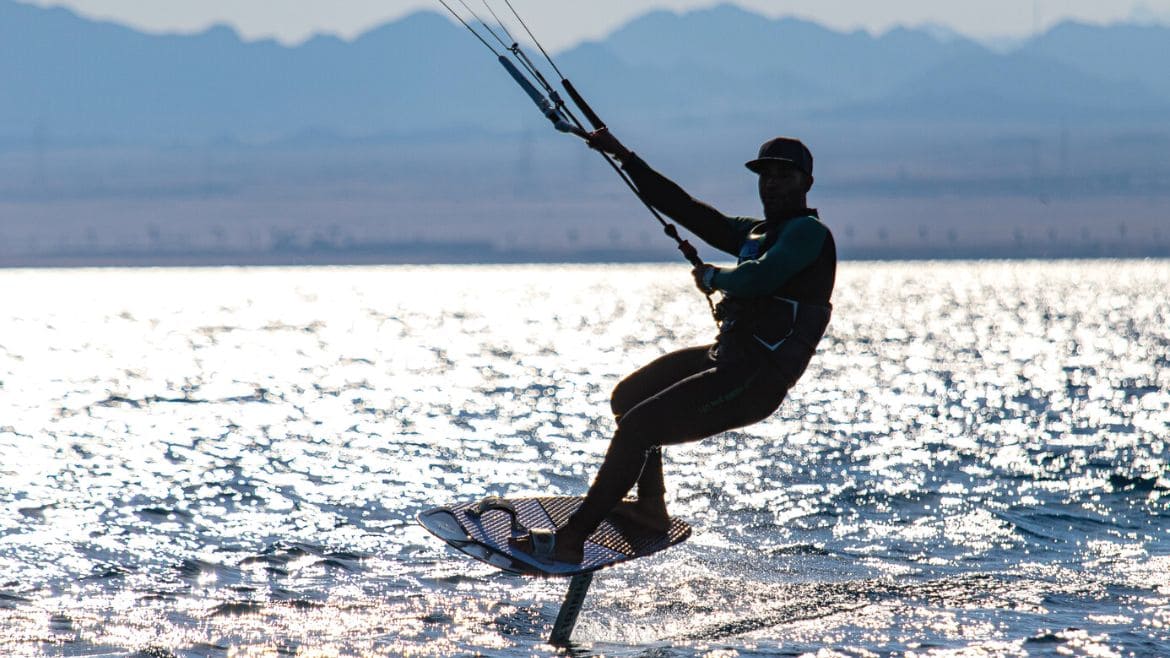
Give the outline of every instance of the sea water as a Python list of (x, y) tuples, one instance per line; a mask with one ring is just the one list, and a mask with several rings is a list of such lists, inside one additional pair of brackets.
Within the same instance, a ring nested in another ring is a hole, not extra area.
[[(672, 349), (710, 341), (715, 326), (685, 267), (594, 265), (263, 269), (9, 270), (0, 277), (0, 656), (531, 656), (558, 652), (544, 643), (567, 583), (507, 575), (455, 553), (415, 524), (415, 515), (426, 507), (493, 494), (582, 494), (614, 430), (607, 395), (623, 374)], [(1170, 648), (1170, 261), (1085, 262), (845, 263), (840, 270), (833, 323), (808, 371), (778, 412), (764, 423), (665, 451), (669, 509), (695, 526), (693, 537), (678, 548), (598, 574), (574, 636), (573, 656), (1165, 656)]]

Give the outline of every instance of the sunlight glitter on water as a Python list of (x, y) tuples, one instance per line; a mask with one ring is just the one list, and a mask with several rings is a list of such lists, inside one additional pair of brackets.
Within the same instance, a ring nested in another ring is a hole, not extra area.
[[(0, 646), (6, 655), (423, 655), (540, 653), (564, 583), (517, 579), (452, 555), (412, 522), (423, 507), (490, 494), (581, 493), (597, 465), (611, 431), (608, 392), (622, 375), (666, 351), (711, 339), (712, 322), (684, 267), (529, 266), (178, 270), (0, 271), (0, 478)], [(1170, 608), (1167, 444), (1170, 420), (1170, 263), (1162, 262), (843, 264), (830, 333), (805, 377), (773, 419), (707, 442), (666, 451), (671, 510), (696, 525), (696, 535), (681, 547), (599, 576), (576, 634), (579, 652), (697, 656), (719, 649), (745, 656), (783, 653), (962, 655), (1146, 655), (1167, 645)]]

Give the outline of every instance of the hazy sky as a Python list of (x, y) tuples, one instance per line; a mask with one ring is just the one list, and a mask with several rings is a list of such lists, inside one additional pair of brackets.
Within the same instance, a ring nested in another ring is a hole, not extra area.
[[(735, 4), (769, 16), (796, 15), (839, 29), (865, 29), (879, 33), (895, 25), (937, 24), (977, 38), (1020, 37), (1068, 18), (1100, 24), (1134, 19), (1170, 24), (1170, 0), (882, 0), (737, 0)], [(435, 0), (234, 0), (20, 0), (34, 4), (68, 6), (89, 17), (107, 19), (152, 31), (197, 31), (215, 23), (228, 23), (249, 39), (271, 37), (294, 44), (319, 31), (351, 38), (371, 27), (419, 9), (443, 10)], [(719, 5), (713, 0), (511, 0), (549, 48), (560, 49), (585, 39), (599, 37), (628, 19), (655, 8), (682, 10)], [(482, 9), (482, 0), (466, 0), (473, 8)], [(502, 0), (491, 1), (506, 11)]]

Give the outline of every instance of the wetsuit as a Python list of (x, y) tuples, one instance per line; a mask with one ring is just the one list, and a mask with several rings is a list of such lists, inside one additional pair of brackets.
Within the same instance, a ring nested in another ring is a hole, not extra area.
[(737, 267), (720, 269), (712, 282), (724, 295), (717, 307), (720, 330), (715, 344), (684, 349), (665, 355), (629, 375), (614, 388), (611, 404), (619, 423), (604, 460), (582, 506), (570, 521), (580, 528), (594, 529), (637, 482), (639, 499), (661, 498), (664, 494), (660, 446), (693, 441), (761, 421), (774, 412), (805, 369), (829, 321), (836, 266), (836, 248), (831, 232), (820, 222), (815, 210), (801, 209), (787, 217), (765, 220), (727, 216), (699, 201), (631, 153), (622, 164), (648, 202), (712, 246), (738, 257)]

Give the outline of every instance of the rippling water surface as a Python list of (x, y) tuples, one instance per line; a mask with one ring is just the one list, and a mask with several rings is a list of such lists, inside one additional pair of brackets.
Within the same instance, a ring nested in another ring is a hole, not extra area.
[[(544, 643), (565, 582), (511, 577), (451, 552), (412, 522), (425, 506), (493, 494), (582, 494), (607, 444), (609, 390), (623, 374), (666, 351), (711, 338), (712, 322), (680, 266), (3, 271), (0, 281), (0, 655), (258, 656), (538, 655), (557, 652)], [(834, 323), (804, 379), (773, 418), (752, 428), (666, 451), (671, 510), (696, 526), (693, 538), (676, 549), (599, 574), (575, 635), (574, 655), (663, 656), (1069, 656), (1170, 656), (1170, 261), (1143, 262), (843, 264)]]

